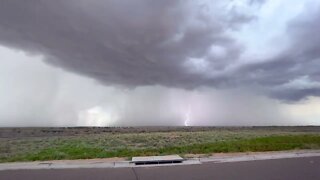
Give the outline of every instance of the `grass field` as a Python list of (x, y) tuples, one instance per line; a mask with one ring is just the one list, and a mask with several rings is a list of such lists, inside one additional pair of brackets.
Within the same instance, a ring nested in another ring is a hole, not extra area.
[[(216, 152), (247, 152), (288, 150), (297, 149), (320, 149), (320, 133), (317, 127), (309, 129), (296, 127), (294, 128), (223, 128), (201, 129), (172, 129), (164, 132), (148, 131), (148, 129), (139, 131), (134, 130), (125, 132), (103, 131), (100, 129), (98, 133), (94, 133), (97, 129), (83, 131), (83, 129), (78, 130), (76, 129), (62, 129), (55, 135), (46, 130), (15, 129), (0, 129), (0, 158), (0, 162), (28, 161), (43, 160), (70, 159), (104, 158), (109, 157), (128, 157), (144, 155), (153, 155), (176, 154), (184, 155), (187, 154), (208, 154)], [(27, 131), (32, 135), (19, 136), (23, 131)], [(45, 133), (40, 135), (31, 132), (38, 132)]]

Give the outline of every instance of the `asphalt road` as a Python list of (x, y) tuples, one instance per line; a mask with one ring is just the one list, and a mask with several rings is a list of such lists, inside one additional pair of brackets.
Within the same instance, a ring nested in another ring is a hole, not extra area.
[(107, 179), (108, 180), (158, 180), (162, 179), (167, 180), (210, 180), (214, 179), (223, 180), (233, 179), (238, 180), (320, 180), (320, 157), (308, 157), (306, 158), (294, 158), (288, 159), (266, 160), (242, 162), (216, 163), (206, 163), (199, 165), (173, 166), (159, 167), (116, 168), (100, 169), (62, 169), (40, 170), (16, 170), (0, 171), (0, 179), (3, 180), (72, 180), (80, 180), (84, 179), (97, 180)]

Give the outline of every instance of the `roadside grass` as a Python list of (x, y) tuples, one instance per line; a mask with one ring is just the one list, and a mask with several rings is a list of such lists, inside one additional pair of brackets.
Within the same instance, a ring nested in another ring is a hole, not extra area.
[[(159, 147), (155, 146), (146, 146), (137, 148), (134, 146), (122, 146), (122, 145), (115, 149), (105, 147), (100, 144), (87, 143), (86, 141), (82, 141), (78, 139), (70, 141), (61, 141), (53, 146), (42, 147), (40, 150), (26, 153), (21, 153), (5, 155), (0, 155), (0, 162), (28, 161), (45, 160), (76, 159), (104, 158), (115, 157), (127, 157), (153, 155), (180, 154), (180, 155), (189, 154), (205, 154), (223, 152), (254, 152), (287, 150), (300, 149), (320, 149), (320, 134), (277, 134), (279, 135), (260, 136), (262, 137), (239, 136), (236, 138), (226, 138), (222, 140), (216, 140), (212, 142), (208, 141), (197, 143), (187, 144), (189, 143), (175, 145), (172, 143), (163, 144)], [(133, 141), (130, 137), (124, 137), (129, 139), (135, 143), (144, 143), (137, 137), (133, 137)]]

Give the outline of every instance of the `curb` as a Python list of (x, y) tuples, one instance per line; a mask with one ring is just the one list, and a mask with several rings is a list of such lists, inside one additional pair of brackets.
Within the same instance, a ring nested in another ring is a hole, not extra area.
[(215, 155), (204, 158), (195, 158), (185, 159), (182, 163), (176, 164), (163, 164), (141, 165), (136, 165), (130, 161), (121, 161), (107, 162), (103, 159), (99, 160), (83, 160), (53, 161), (24, 162), (10, 163), (0, 163), (0, 171), (9, 170), (21, 170), (44, 169), (67, 169), (90, 168), (130, 168), (147, 167), (170, 166), (193, 165), (205, 163), (226, 163), (247, 161), (268, 160), (281, 159), (292, 158), (315, 157), (320, 156), (320, 150), (303, 150), (305, 151), (279, 152), (267, 152), (254, 154), (246, 153), (240, 154), (233, 155), (235, 154)]

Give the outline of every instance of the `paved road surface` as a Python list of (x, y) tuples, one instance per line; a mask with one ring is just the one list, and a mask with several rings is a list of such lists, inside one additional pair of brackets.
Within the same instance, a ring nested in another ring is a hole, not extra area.
[(213, 179), (224, 180), (232, 179), (241, 180), (320, 180), (320, 157), (308, 157), (306, 158), (297, 158), (285, 159), (269, 160), (240, 162), (218, 163), (206, 163), (199, 165), (173, 166), (159, 167), (143, 167), (127, 168), (87, 169), (62, 169), (40, 170), (14, 170), (0, 171), (0, 179), (3, 180), (55, 180), (80, 180), (84, 179), (97, 180), (101, 180), (105, 179), (110, 180), (158, 180), (162, 179), (169, 180), (209, 180)]

